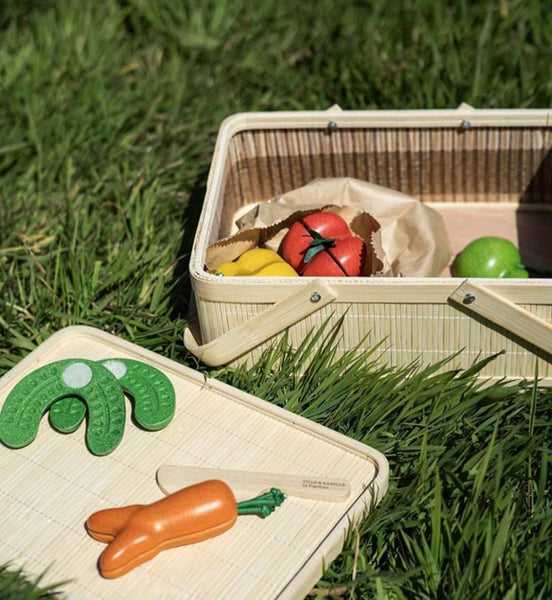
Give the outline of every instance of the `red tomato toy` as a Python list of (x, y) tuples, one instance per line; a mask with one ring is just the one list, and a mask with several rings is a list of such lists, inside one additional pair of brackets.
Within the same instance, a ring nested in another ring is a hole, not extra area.
[(332, 277), (355, 276), (360, 275), (366, 254), (366, 246), (362, 239), (353, 235), (344, 219), (335, 213), (322, 211), (307, 216), (292, 224), (282, 243), (282, 256), (298, 273), (304, 276), (328, 276)]

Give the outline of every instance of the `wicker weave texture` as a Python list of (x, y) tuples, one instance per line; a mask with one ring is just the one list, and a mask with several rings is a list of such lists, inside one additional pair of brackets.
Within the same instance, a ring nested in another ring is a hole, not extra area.
[[(213, 162), (205, 204), (191, 260), (191, 272), (203, 344), (233, 329), (295, 289), (298, 282), (255, 281), (238, 284), (217, 281), (203, 270), (202, 258), (208, 245), (233, 233), (235, 217), (257, 203), (324, 177), (353, 177), (398, 190), (424, 202), (474, 212), (474, 220), (484, 213), (494, 221), (507, 215), (528, 245), (547, 238), (546, 234), (529, 238), (525, 225), (527, 213), (538, 223), (542, 213), (549, 228), (552, 205), (552, 134), (548, 112), (510, 111), (472, 111), (461, 116), (453, 111), (413, 111), (410, 125), (409, 111), (346, 113), (327, 115), (269, 113), (238, 116), (221, 128)], [(331, 314), (336, 319), (344, 315), (342, 350), (346, 351), (365, 339), (366, 348), (382, 341), (379, 352), (383, 361), (394, 365), (435, 362), (460, 351), (457, 363), (466, 368), (476, 359), (505, 351), (482, 372), (487, 377), (533, 377), (537, 365), (541, 376), (552, 382), (552, 356), (534, 345), (449, 301), (450, 292), (463, 282), (444, 276), (438, 285), (424, 285), (405, 277), (400, 294), (395, 284), (360, 278), (330, 283), (338, 294), (337, 301), (289, 328), (291, 341), (296, 346)], [(530, 285), (526, 280), (490, 281), (485, 284), (547, 325), (552, 323), (552, 288), (551, 279), (532, 279)], [(246, 356), (252, 362), (266, 343)], [(473, 127), (461, 127), (465, 115), (473, 121)]]
[(547, 128), (479, 128), (468, 131), (456, 128), (436, 128), (340, 130), (333, 132), (318, 129), (256, 130), (238, 133), (232, 140), (225, 167), (228, 177), (219, 237), (224, 237), (232, 217), (240, 207), (269, 198), (304, 185), (317, 178), (332, 177), (353, 177), (400, 191), (423, 201), (440, 202), (499, 202), (550, 203), (552, 196), (552, 132)]
[[(93, 360), (121, 357), (144, 361), (165, 372), (175, 387), (177, 404), (174, 419), (166, 428), (156, 432), (143, 431), (127, 416), (124, 436), (119, 446), (107, 456), (94, 456), (85, 448), (84, 427), (65, 435), (55, 432), (43, 418), (37, 438), (26, 447), (15, 450), (0, 445), (2, 485), (0, 489), (0, 563), (9, 561), (36, 576), (46, 571), (43, 583), (69, 581), (63, 588), (71, 599), (90, 600), (173, 598), (194, 600), (220, 598), (268, 599), (303, 598), (342, 547), (348, 526), (358, 521), (387, 490), (388, 463), (379, 452), (222, 383), (99, 330), (75, 326), (56, 333), (0, 380), (0, 408), (14, 384), (38, 366), (61, 359), (78, 357)], [(156, 469), (165, 464), (344, 478), (351, 483), (351, 496), (343, 502), (327, 502), (289, 497), (270, 518), (242, 517), (226, 534), (195, 544), (169, 549), (119, 579), (107, 580), (98, 575), (97, 560), (106, 545), (88, 537), (84, 524), (89, 515), (100, 509), (158, 501), (163, 495), (155, 481)]]
[[(372, 356), (390, 365), (427, 364), (447, 359), (457, 353), (461, 353), (445, 365), (443, 369), (456, 367), (465, 368), (477, 360), (501, 353), (483, 371), (484, 377), (500, 377), (523, 378), (533, 376), (538, 365), (538, 376), (552, 381), (552, 365), (548, 356), (530, 345), (521, 346), (518, 339), (506, 330), (495, 328), (491, 324), (460, 312), (451, 305), (444, 303), (333, 303), (289, 328), (289, 339), (294, 347), (327, 321), (329, 325), (343, 318), (342, 327), (337, 349), (339, 355), (361, 345), (357, 352), (363, 352), (362, 348), (371, 347), (381, 343)], [(269, 305), (261, 304), (212, 302), (204, 301), (199, 304), (201, 312), (199, 316), (205, 327), (201, 332), (208, 339), (214, 339), (222, 332), (232, 329), (263, 311)], [(548, 322), (552, 322), (552, 305), (521, 305), (520, 306)], [(263, 350), (270, 346), (272, 340), (257, 347), (247, 359), (251, 362), (259, 358)]]

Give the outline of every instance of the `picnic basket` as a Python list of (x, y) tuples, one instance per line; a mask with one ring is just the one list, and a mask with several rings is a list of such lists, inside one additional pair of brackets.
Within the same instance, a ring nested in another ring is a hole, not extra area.
[[(255, 360), (263, 349), (286, 331), (294, 346), (325, 322), (343, 318), (340, 353), (362, 342), (366, 348), (382, 342), (377, 351), (382, 361), (394, 365), (434, 363), (457, 353), (454, 364), (464, 369), (482, 358), (500, 353), (480, 374), (490, 378), (531, 378), (537, 370), (541, 380), (552, 382), (552, 279), (541, 277), (526, 279), (461, 279), (453, 277), (411, 278), (271, 278), (217, 277), (205, 270), (205, 253), (209, 245), (231, 233), (235, 218), (247, 208), (320, 178), (352, 177), (403, 192), (439, 210), (444, 215), (456, 212), (467, 223), (494, 225), (503, 219), (513, 222), (521, 251), (550, 253), (552, 228), (552, 111), (545, 109), (477, 109), (464, 105), (451, 110), (343, 111), (337, 106), (328, 111), (245, 113), (231, 116), (220, 126), (202, 210), (190, 259), (190, 270), (197, 320), (184, 334), (185, 346), (209, 366)], [(524, 227), (529, 218), (533, 229)]]

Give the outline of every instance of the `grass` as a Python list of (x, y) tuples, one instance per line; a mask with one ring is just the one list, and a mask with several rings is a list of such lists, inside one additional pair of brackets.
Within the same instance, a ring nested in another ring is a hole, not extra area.
[[(180, 339), (187, 316), (190, 290), (186, 269), (218, 126), (225, 117), (238, 111), (324, 109), (336, 102), (344, 108), (451, 108), (464, 101), (480, 107), (551, 107), (552, 14), (539, 0), (448, 2), (406, 0), (399, 5), (382, 0), (302, 3), (285, 0), (177, 2), (170, 0), (92, 0), (87, 3), (4, 0), (0, 16), (0, 347), (0, 375), (6, 372), (55, 331), (70, 324), (88, 324), (110, 332), (192, 366)], [(345, 550), (316, 587), (335, 590), (334, 596), (358, 598), (546, 598), (551, 596), (550, 493), (550, 394), (531, 384), (480, 389), (472, 374), (410, 368), (386, 369), (367, 358), (367, 364), (331, 360), (331, 344), (316, 357), (303, 380), (296, 375), (308, 352), (280, 348), (281, 368), (278, 378), (270, 376), (275, 355), (268, 353), (253, 370), (220, 371), (219, 377), (376, 447), (389, 457), (393, 474), (391, 489), (380, 508), (351, 535)], [(1, 571), (0, 598), (10, 597), (11, 571)]]
[[(284, 341), (272, 351), (267, 351), (254, 369), (237, 368), (217, 376), (363, 442), (384, 452), (391, 465), (391, 485), (381, 505), (350, 535), (345, 550), (316, 588), (321, 592), (331, 589), (348, 598), (483, 598), (548, 598), (552, 589), (552, 562), (549, 539), (552, 525), (549, 466), (551, 458), (550, 392), (533, 383), (514, 385), (502, 382), (489, 387), (477, 381), (477, 373), (485, 364), (484, 360), (466, 371), (447, 369), (447, 362), (424, 367), (387, 368), (353, 350), (338, 360), (333, 350), (339, 330), (328, 331), (321, 348), (313, 357), (310, 353), (311, 338), (294, 353)], [(278, 377), (271, 375), (276, 360), (279, 364)], [(304, 377), (296, 376), (308, 364)]]
[(54, 600), (59, 597), (60, 585), (42, 585), (41, 581), (42, 575), (32, 579), (21, 569), (16, 568), (9, 565), (0, 565), (0, 598), (3, 600)]

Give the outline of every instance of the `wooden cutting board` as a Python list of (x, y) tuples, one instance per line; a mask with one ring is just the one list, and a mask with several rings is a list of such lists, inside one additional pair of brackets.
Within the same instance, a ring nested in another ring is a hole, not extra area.
[[(35, 576), (46, 572), (43, 584), (71, 580), (62, 587), (69, 597), (87, 600), (178, 598), (183, 599), (244, 598), (303, 598), (316, 583), (326, 565), (340, 553), (349, 524), (359, 521), (385, 494), (388, 482), (388, 463), (383, 455), (369, 447), (181, 365), (104, 332), (88, 327), (70, 327), (57, 332), (0, 380), (0, 406), (17, 381), (41, 365), (67, 358), (98, 359), (123, 357), (143, 361), (163, 371), (170, 379), (176, 390), (176, 414), (169, 426), (157, 432), (145, 431), (132, 422), (128, 413), (123, 439), (117, 448), (105, 457), (90, 454), (84, 440), (85, 424), (72, 434), (54, 432), (44, 416), (36, 440), (22, 449), (12, 449), (0, 444), (0, 563), (10, 562)], [(290, 497), (269, 518), (240, 517), (234, 527), (221, 536), (196, 544), (168, 550), (119, 579), (105, 580), (98, 574), (97, 561), (105, 545), (90, 538), (83, 527), (87, 517), (97, 510), (135, 503), (149, 503), (164, 497), (155, 480), (156, 469), (163, 464), (260, 471), (342, 478), (350, 482), (352, 492), (344, 502), (326, 502)]]

